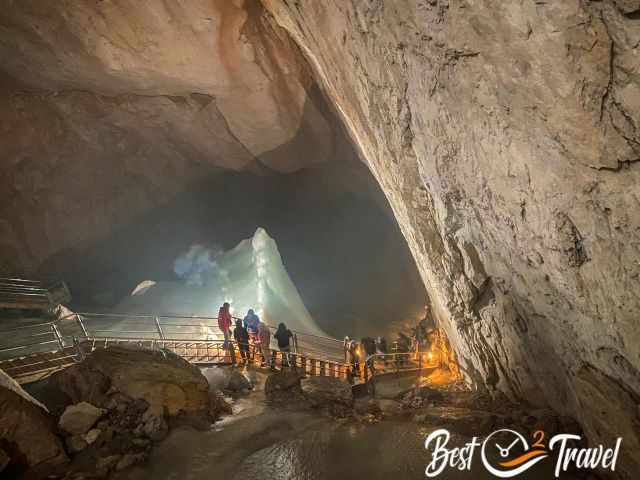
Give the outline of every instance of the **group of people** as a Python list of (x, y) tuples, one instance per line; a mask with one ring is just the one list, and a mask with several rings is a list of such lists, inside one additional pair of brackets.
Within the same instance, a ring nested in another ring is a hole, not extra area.
[[(253, 309), (249, 309), (243, 320), (235, 319), (235, 327), (232, 331), (233, 318), (230, 311), (230, 304), (226, 302), (219, 308), (218, 319), (218, 325), (224, 336), (224, 348), (229, 349), (233, 338), (238, 348), (243, 363), (247, 364), (250, 360), (254, 360), (255, 352), (261, 353), (262, 361), (260, 365), (274, 367), (270, 346), (271, 342), (271, 333), (269, 328), (258, 316)], [(291, 340), (293, 334), (284, 323), (280, 323), (274, 335), (279, 349), (282, 354), (282, 367), (290, 365)], [(249, 350), (252, 345), (254, 350)]]
[[(386, 339), (380, 336), (375, 339), (369, 337), (365, 337), (359, 342), (346, 336), (344, 340), (345, 363), (350, 364), (352, 373), (356, 377), (360, 375), (360, 366), (374, 354), (390, 354), (394, 353), (398, 354), (416, 352), (423, 352), (429, 350), (432, 341), (431, 337), (435, 327), (433, 321), (429, 316), (425, 316), (425, 318), (418, 322), (408, 335), (399, 331), (397, 340), (392, 343), (389, 349)], [(399, 364), (405, 363), (408, 359), (407, 356), (398, 355), (394, 361)], [(367, 367), (374, 370), (374, 362), (368, 362)], [(384, 360), (385, 364), (388, 360)]]
[(385, 338), (380, 336), (375, 339), (368, 337), (363, 337), (360, 342), (358, 342), (347, 335), (344, 340), (345, 363), (352, 365), (352, 374), (355, 376), (359, 376), (360, 364), (368, 359), (368, 357), (377, 353), (383, 354), (387, 354), (388, 352), (387, 342)]

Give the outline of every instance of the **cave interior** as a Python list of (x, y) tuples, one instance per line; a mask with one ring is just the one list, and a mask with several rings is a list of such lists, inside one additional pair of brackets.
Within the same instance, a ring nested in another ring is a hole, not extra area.
[(72, 293), (71, 311), (109, 312), (120, 307), (142, 281), (182, 284), (175, 261), (195, 246), (227, 252), (262, 228), (274, 239), (283, 263), (308, 312), (322, 331), (335, 339), (407, 335), (426, 315), (442, 336), (456, 381), (472, 393), (531, 410), (550, 409), (560, 418), (574, 418), (590, 444), (613, 444), (619, 436), (625, 439), (618, 476), (631, 479), (640, 467), (640, 331), (637, 326), (640, 303), (640, 88), (638, 2), (629, 0), (547, 2), (493, 1), (364, 2), (257, 0), (148, 1), (5, 2), (0, 10), (0, 112), (0, 276), (66, 282)]

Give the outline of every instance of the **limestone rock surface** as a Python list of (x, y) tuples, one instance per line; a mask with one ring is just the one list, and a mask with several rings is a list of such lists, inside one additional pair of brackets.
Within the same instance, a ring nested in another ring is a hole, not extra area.
[[(61, 442), (55, 433), (55, 423), (46, 410), (10, 379), (5, 373), (0, 370), (0, 450), (4, 453), (0, 457), (0, 463), (4, 463), (3, 475), (13, 475), (18, 476), (30, 470), (37, 478), (37, 472), (44, 472), (67, 461), (67, 457)], [(11, 383), (13, 388), (5, 386)]]
[(264, 389), (267, 400), (275, 404), (293, 405), (292, 404), (304, 401), (300, 385), (301, 379), (305, 376), (294, 370), (285, 370), (271, 374), (266, 378)]
[(106, 410), (94, 406), (86, 402), (81, 402), (67, 407), (60, 418), (59, 423), (60, 429), (69, 434), (80, 436), (86, 434), (104, 414)]
[(618, 437), (622, 439), (622, 446), (616, 469), (626, 478), (634, 478), (640, 470), (640, 461), (635, 453), (640, 450), (640, 398), (627, 389), (617, 381), (599, 371), (591, 366), (585, 366), (577, 374), (577, 391), (580, 399), (581, 411), (578, 418), (584, 426), (585, 432), (592, 443), (596, 445), (615, 446)]
[(308, 68), (296, 45), (264, 12), (257, 0), (102, 2), (87, 0), (62, 5), (49, 2), (2, 0), (0, 7), (0, 137), (4, 158), (0, 180), (0, 269), (15, 272), (33, 271), (62, 249), (79, 248), (132, 221), (135, 217), (167, 201), (203, 176), (216, 174), (221, 169), (261, 173), (288, 172), (329, 160), (335, 151), (336, 123), (314, 84)]
[(311, 376), (301, 380), (301, 389), (306, 398), (310, 401), (313, 406), (321, 406), (329, 404), (338, 404), (347, 407), (352, 407), (354, 402), (351, 386), (348, 382), (337, 378), (320, 376)]
[[(75, 402), (86, 401), (91, 397), (97, 405), (107, 407), (111, 406), (110, 398), (121, 396), (146, 402), (149, 406), (149, 413), (160, 417), (164, 415), (172, 417), (182, 414), (207, 416), (210, 406), (209, 385), (199, 369), (180, 357), (168, 351), (157, 351), (120, 347), (111, 347), (104, 350), (96, 350), (81, 363), (54, 375), (52, 381)], [(90, 384), (97, 381), (97, 385)], [(82, 398), (86, 394), (89, 398)]]
[[(636, 394), (640, 393), (640, 340), (637, 320), (640, 309), (640, 83), (638, 3), (614, 1), (523, 2), (516, 0), (287, 1), (263, 0), (264, 5), (289, 32), (307, 58), (322, 89), (333, 102), (359, 151), (385, 192), (417, 264), (431, 300), (433, 312), (447, 332), (466, 378), (494, 395), (499, 392), (540, 405), (548, 403), (559, 412), (586, 419), (595, 412), (582, 414), (575, 374), (588, 362)], [(621, 421), (630, 420), (624, 411), (617, 411)]]

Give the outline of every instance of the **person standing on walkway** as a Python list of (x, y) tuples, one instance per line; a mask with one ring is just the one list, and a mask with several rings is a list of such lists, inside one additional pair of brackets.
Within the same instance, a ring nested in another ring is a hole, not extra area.
[(352, 374), (355, 378), (360, 376), (359, 366), (360, 364), (360, 348), (355, 340), (351, 340), (349, 345), (349, 349), (352, 367)]
[(270, 350), (270, 342), (271, 336), (269, 328), (266, 324), (260, 321), (258, 324), (258, 332), (257, 339), (259, 348), (263, 358), (262, 366), (270, 366), (272, 369)]
[(376, 344), (375, 340), (371, 337), (364, 337), (361, 341), (362, 348), (363, 352), (362, 359), (365, 365), (365, 368), (368, 368), (372, 375), (375, 371), (375, 364)]
[(253, 309), (249, 309), (243, 321), (244, 322), (244, 326), (247, 330), (250, 335), (254, 335), (258, 333), (257, 332), (259, 321), (259, 317), (255, 313)]
[(228, 348), (231, 335), (230, 331), (232, 323), (232, 319), (230, 311), (230, 305), (228, 302), (224, 302), (224, 304), (220, 307), (218, 315), (218, 325), (223, 334), (224, 338), (224, 349)]
[[(258, 315), (256, 315), (253, 309), (249, 309), (243, 321), (245, 327), (248, 333), (249, 337), (250, 343), (254, 344), (254, 349), (255, 351), (257, 341), (258, 325), (260, 321)], [(253, 353), (251, 356), (253, 361)]]
[(351, 353), (350, 349), (351, 345), (351, 340), (349, 336), (345, 336), (343, 343), (344, 353), (344, 363), (347, 364), (351, 364)]
[(282, 354), (282, 366), (286, 367), (290, 366), (290, 340), (293, 336), (292, 332), (288, 329), (286, 327), (284, 323), (280, 323), (276, 332), (274, 336), (277, 340), (279, 349)]
[(241, 320), (237, 318), (235, 325), (236, 325), (233, 334), (239, 349), (242, 361), (245, 365), (248, 364), (249, 335), (246, 328), (243, 325)]

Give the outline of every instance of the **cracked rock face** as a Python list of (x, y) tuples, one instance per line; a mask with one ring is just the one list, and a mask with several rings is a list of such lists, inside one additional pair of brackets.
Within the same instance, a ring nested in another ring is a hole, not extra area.
[(582, 417), (573, 376), (586, 364), (639, 393), (640, 341), (637, 324), (640, 307), (640, 75), (640, 4), (635, 1), (602, 1), (524, 2), (513, 0), (282, 1), (264, 0), (265, 6), (301, 47), (323, 89), (336, 105), (353, 139), (384, 190), (413, 253), (441, 324), (446, 328), (467, 376), (486, 388), (537, 403), (548, 401), (559, 411)]
[(82, 1), (60, 5), (46, 2), (2, 0), (0, 18), (0, 141), (4, 158), (0, 175), (0, 270), (32, 271), (52, 254), (108, 233), (183, 190), (193, 180), (221, 169), (262, 173), (289, 172), (326, 161), (334, 155), (337, 126), (313, 82), (307, 64), (285, 31), (270, 21), (257, 1), (197, 0), (192, 2), (122, 1)]

